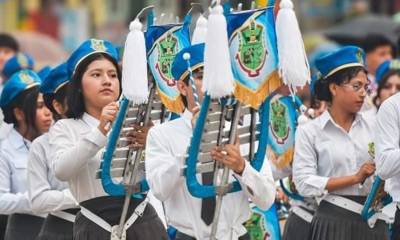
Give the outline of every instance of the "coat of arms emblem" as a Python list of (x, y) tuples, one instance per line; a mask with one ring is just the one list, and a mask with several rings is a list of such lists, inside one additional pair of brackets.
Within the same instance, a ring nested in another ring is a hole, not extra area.
[(238, 51), (236, 55), (236, 59), (242, 69), (247, 73), (249, 77), (257, 77), (260, 73), (260, 71), (265, 63), (266, 57), (268, 53), (264, 43), (264, 27), (260, 24), (256, 23), (255, 19), (252, 19), (243, 27), (239, 33), (239, 47)]
[(172, 64), (175, 56), (178, 50), (178, 41), (176, 37), (174, 37), (172, 33), (168, 33), (165, 37), (161, 39), (157, 45), (158, 51), (158, 59), (156, 64), (156, 68), (158, 71), (163, 80), (167, 83), (168, 86), (174, 86), (175, 84), (171, 71)]
[(35, 82), (31, 76), (25, 72), (23, 72), (23, 71), (19, 73), (19, 76), (22, 82), (29, 86), (30, 85), (34, 84)]
[(276, 140), (278, 144), (284, 144), (286, 140), (289, 136), (290, 130), (288, 119), (288, 115), (286, 106), (282, 104), (279, 100), (277, 100), (271, 103), (270, 114), (270, 128), (273, 136)]
[(102, 52), (106, 51), (106, 48), (104, 44), (104, 41), (102, 40), (95, 39), (91, 39), (91, 48), (96, 51), (102, 51)]

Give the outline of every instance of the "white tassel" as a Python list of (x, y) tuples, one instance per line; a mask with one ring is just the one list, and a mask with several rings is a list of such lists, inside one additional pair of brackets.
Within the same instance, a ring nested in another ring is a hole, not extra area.
[(235, 84), (231, 68), (230, 55), (228, 44), (227, 23), (223, 13), (223, 7), (217, 4), (212, 10), (208, 20), (207, 34), (205, 46), (204, 60), (204, 64), (203, 91), (208, 93), (213, 98), (218, 98), (230, 95), (233, 93)]
[(122, 65), (122, 89), (123, 95), (133, 102), (135, 104), (140, 104), (146, 102), (148, 97), (148, 80), (147, 65), (146, 50), (144, 34), (142, 31), (142, 25), (138, 19), (131, 22), (129, 27), (130, 31), (126, 39)]
[(293, 7), (293, 4), (291, 0), (282, 0), (280, 3), (280, 8), (276, 20), (276, 28), (279, 62), (279, 74), (282, 79), (289, 87), (292, 93), (296, 93), (296, 87), (302, 87), (310, 81), (310, 71), (302, 37)]
[(196, 22), (196, 26), (193, 33), (192, 40), (192, 45), (202, 43), (204, 43), (206, 39), (207, 33), (207, 20), (201, 13), (200, 15)]

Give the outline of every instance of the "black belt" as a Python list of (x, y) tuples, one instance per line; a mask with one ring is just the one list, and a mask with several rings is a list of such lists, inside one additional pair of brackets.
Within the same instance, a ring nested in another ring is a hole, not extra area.
[[(196, 238), (190, 236), (179, 231), (177, 231), (176, 235), (175, 240), (196, 240)], [(239, 237), (239, 240), (250, 240), (250, 237), (248, 233), (245, 234)]]
[(195, 238), (183, 233), (179, 231), (177, 231), (175, 238), (175, 240), (196, 240)]

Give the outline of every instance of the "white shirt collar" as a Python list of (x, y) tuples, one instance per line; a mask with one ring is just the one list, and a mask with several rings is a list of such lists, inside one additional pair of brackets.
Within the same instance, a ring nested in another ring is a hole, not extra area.
[(184, 111), (181, 115), (181, 116), (184, 120), (187, 125), (188, 123), (188, 127), (189, 125), (191, 129), (192, 127), (192, 121), (191, 123), (193, 116), (193, 115), (186, 107)]
[(92, 128), (94, 128), (98, 126), (100, 121), (94, 117), (89, 114), (85, 112), (82, 117), (82, 120)]
[(13, 127), (8, 136), (8, 138), (10, 142), (16, 149), (23, 148), (27, 148), (29, 149), (31, 142), (28, 140), (23, 138), (23, 136), (15, 129)]
[[(320, 116), (320, 123), (321, 128), (325, 128), (328, 122), (332, 123), (333, 125), (338, 127), (339, 126), (334, 120), (330, 114), (328, 110), (324, 110), (326, 111)], [(358, 123), (362, 120), (362, 114), (358, 113), (356, 113), (355, 119), (352, 124), (352, 126), (353, 126)]]

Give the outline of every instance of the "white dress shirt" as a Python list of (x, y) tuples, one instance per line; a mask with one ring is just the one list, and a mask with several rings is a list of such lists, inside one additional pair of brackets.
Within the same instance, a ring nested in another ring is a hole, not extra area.
[(27, 190), (27, 168), (29, 141), (25, 139), (13, 128), (9, 131), (8, 137), (2, 140), (0, 147), (0, 214), (27, 213), (32, 213)]
[[(199, 239), (208, 239), (211, 231), (211, 227), (206, 225), (201, 218), (201, 205), (202, 199), (193, 197), (188, 191), (185, 180), (185, 177), (180, 174), (184, 166), (186, 152), (189, 145), (192, 134), (191, 120), (192, 116), (190, 112), (186, 110), (181, 118), (153, 127), (149, 132), (146, 147), (146, 158), (145, 162), (146, 170), (146, 176), (151, 190), (158, 199), (164, 202), (165, 210), (169, 224), (176, 228), (181, 232)], [(275, 196), (275, 187), (269, 163), (266, 160), (260, 172), (253, 169), (247, 161), (242, 176), (233, 173), (230, 177), (230, 181), (238, 179), (242, 187), (243, 191), (227, 194), (223, 199), (218, 226), (217, 239), (236, 239), (247, 232), (242, 223), (249, 219), (250, 214), (248, 198), (249, 198), (262, 209), (268, 209), (273, 203)], [(200, 173), (197, 178), (201, 179)]]
[(34, 140), (30, 148), (28, 159), (28, 176), (29, 196), (33, 211), (39, 213), (47, 213), (54, 212), (71, 208), (76, 208), (77, 204), (70, 191), (66, 182), (62, 182), (55, 178), (54, 172), (51, 167), (53, 158), (50, 155), (50, 147), (48, 133), (46, 133)]
[(385, 185), (385, 189), (392, 197), (395, 202), (400, 202), (400, 93), (397, 93), (385, 101), (381, 106), (378, 112), (377, 118), (376, 147), (376, 161), (377, 173), (382, 179), (386, 180)]
[(106, 143), (107, 139), (97, 128), (99, 121), (85, 112), (81, 119), (63, 119), (56, 122), (49, 133), (49, 137), (52, 154), (54, 157), (54, 162), (53, 164), (55, 175), (59, 180), (68, 182), (72, 194), (78, 202), (106, 195), (101, 184), (101, 179), (96, 179), (96, 173), (100, 165), (102, 150)]
[[(330, 177), (340, 177), (353, 175), (357, 173), (362, 164), (369, 160), (373, 160), (373, 155), (368, 152), (369, 148), (369, 144), (373, 142), (373, 130), (369, 122), (364, 118), (362, 114), (357, 114), (348, 133), (333, 121), (329, 112), (325, 111), (322, 115), (315, 119), (299, 126), (296, 132), (295, 151), (293, 166), (293, 179), (297, 189), (301, 195), (306, 197), (315, 196), (319, 197), (326, 193), (326, 186)], [(364, 183), (361, 188), (358, 184), (331, 192), (339, 195), (344, 195), (367, 196), (372, 181), (369, 177)]]
[[(51, 149), (51, 153), (54, 158), (53, 166), (55, 175), (59, 180), (68, 182), (70, 191), (76, 200), (80, 202), (94, 198), (108, 195), (104, 190), (101, 183), (101, 179), (96, 179), (96, 173), (99, 169), (103, 150), (108, 138), (102, 134), (98, 128), (99, 121), (85, 112), (81, 119), (63, 119), (58, 121), (51, 129), (49, 133), (49, 139)], [(152, 205), (155, 209), (158, 215), (165, 225), (165, 221), (162, 207), (160, 202), (149, 192), (147, 195)]]

